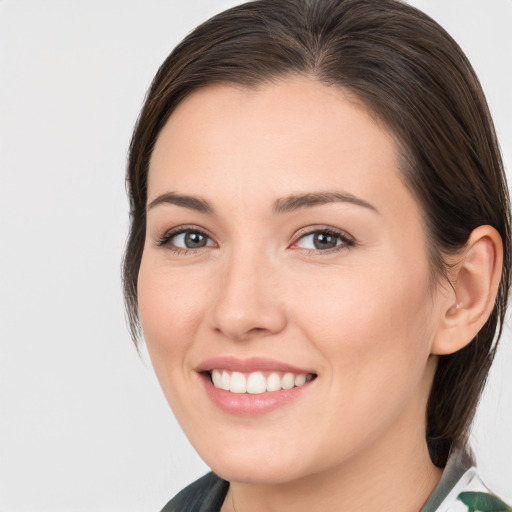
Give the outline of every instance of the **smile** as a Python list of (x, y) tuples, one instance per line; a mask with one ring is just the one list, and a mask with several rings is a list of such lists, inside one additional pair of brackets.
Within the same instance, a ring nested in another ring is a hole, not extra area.
[(258, 416), (269, 413), (274, 410), (297, 402), (304, 393), (311, 393), (319, 376), (312, 368), (294, 366), (286, 362), (266, 358), (254, 357), (241, 359), (236, 357), (228, 356), (220, 356), (203, 361), (195, 369), (200, 378), (206, 394), (214, 405), (230, 415), (245, 416)]
[(233, 393), (242, 394), (246, 393), (251, 394), (261, 394), (267, 392), (274, 392), (282, 390), (289, 390), (295, 387), (299, 387), (314, 379), (315, 375), (310, 373), (272, 372), (267, 372), (257, 371), (248, 373), (244, 373), (236, 371), (231, 372), (227, 370), (219, 369), (215, 369), (210, 372), (211, 380), (215, 388)]

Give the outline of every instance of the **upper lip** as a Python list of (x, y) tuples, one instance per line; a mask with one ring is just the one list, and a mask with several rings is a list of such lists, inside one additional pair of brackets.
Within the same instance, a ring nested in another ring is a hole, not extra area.
[(229, 371), (235, 371), (245, 373), (260, 371), (267, 371), (288, 372), (298, 374), (303, 374), (316, 373), (312, 371), (275, 360), (258, 357), (254, 357), (242, 359), (231, 356), (220, 356), (208, 359), (200, 363), (196, 369), (199, 372), (208, 372), (214, 369), (221, 369)]

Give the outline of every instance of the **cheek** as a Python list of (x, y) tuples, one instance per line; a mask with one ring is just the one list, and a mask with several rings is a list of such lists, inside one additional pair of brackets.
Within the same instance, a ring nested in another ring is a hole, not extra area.
[(372, 438), (397, 421), (407, 410), (418, 424), (424, 415), (429, 384), (426, 371), (432, 334), (431, 329), (432, 325), (428, 308), (430, 301), (428, 279), (418, 275), (412, 280), (405, 276), (400, 278), (380, 278), (365, 272), (358, 276), (352, 271), (351, 276), (342, 279), (343, 285), (333, 286), (333, 282), (317, 282), (317, 286), (309, 286), (309, 292), (301, 296), (301, 308), (295, 317), (305, 319), (300, 326), (325, 361), (326, 394), (343, 407), (330, 408), (327, 413), (331, 425), (339, 425), (343, 421), (345, 434), (350, 439)]
[(204, 300), (204, 291), (197, 283), (202, 281), (193, 278), (188, 272), (173, 272), (158, 265), (143, 257), (138, 280), (138, 301), (140, 318), (146, 344), (158, 377), (162, 379), (169, 367), (184, 364), (183, 357), (192, 341), (194, 332), (198, 329), (199, 320), (202, 316), (202, 311)]
[(360, 272), (355, 267), (321, 279), (318, 275), (303, 287), (297, 307), (296, 319), (302, 319), (301, 328), (324, 354), (332, 367), (333, 374), (343, 376), (351, 375), (353, 382), (365, 379), (378, 385), (382, 380), (405, 379), (415, 373), (420, 376), (428, 358), (433, 332), (430, 310), (429, 272), (427, 267), (400, 273), (389, 271), (384, 263), (375, 271), (367, 268)]

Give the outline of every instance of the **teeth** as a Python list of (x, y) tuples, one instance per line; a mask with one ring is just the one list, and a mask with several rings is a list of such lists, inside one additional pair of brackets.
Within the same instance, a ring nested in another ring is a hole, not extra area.
[(222, 384), (222, 374), (219, 370), (215, 369), (216, 370), (213, 370), (211, 374), (213, 383), (216, 388), (224, 389), (224, 387)]
[(267, 377), (260, 371), (245, 374), (238, 372), (234, 372), (230, 373), (225, 370), (214, 369), (211, 373), (212, 381), (215, 387), (224, 390), (239, 394), (243, 393), (256, 394), (260, 394), (266, 392), (278, 391), (282, 389), (287, 390), (291, 389), (296, 386), (301, 386), (310, 381), (315, 377), (311, 374), (294, 374), (289, 372), (282, 374), (275, 372), (270, 373)]
[(304, 374), (300, 374), (296, 376), (294, 382), (295, 386), (300, 386), (306, 383), (306, 375)]
[(231, 376), (229, 390), (234, 393), (247, 393), (247, 381), (245, 377), (242, 373), (238, 372), (233, 372)]
[(293, 388), (295, 384), (295, 378), (294, 374), (290, 373), (286, 373), (283, 377), (282, 379), (281, 386), (282, 388), (287, 390)]
[(230, 376), (228, 372), (227, 371), (223, 371), (222, 374), (221, 385), (221, 389), (228, 391), (230, 390)]
[(281, 389), (281, 381), (280, 376), (276, 373), (271, 373), (267, 379), (267, 391), (271, 392), (273, 391), (277, 391)]
[(266, 392), (266, 380), (264, 376), (261, 372), (255, 372), (250, 374), (247, 380), (247, 392), (251, 394), (260, 394)]

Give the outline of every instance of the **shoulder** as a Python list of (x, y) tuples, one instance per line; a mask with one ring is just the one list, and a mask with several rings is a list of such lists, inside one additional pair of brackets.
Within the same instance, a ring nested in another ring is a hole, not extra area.
[(181, 491), (163, 508), (161, 512), (219, 512), (230, 484), (216, 475), (212, 471), (201, 478), (192, 483)]
[(512, 512), (512, 508), (495, 494), (487, 488), (478, 475), (474, 467), (464, 474), (460, 481), (455, 486), (443, 504), (439, 509), (440, 512), (471, 512), (476, 511), (499, 512)]
[(469, 447), (454, 447), (440, 481), (423, 507), (420, 512), (512, 512), (512, 508), (490, 491), (478, 475), (473, 456)]

